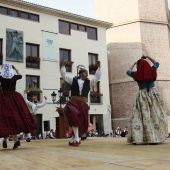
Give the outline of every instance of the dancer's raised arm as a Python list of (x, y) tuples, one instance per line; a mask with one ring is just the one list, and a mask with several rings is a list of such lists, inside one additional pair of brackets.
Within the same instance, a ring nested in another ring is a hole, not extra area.
[(129, 69), (129, 70), (133, 70), (133, 69), (136, 64), (136, 61)]
[(63, 62), (62, 60), (61, 67), (61, 75), (64, 81), (65, 80), (67, 83), (72, 84), (73, 80), (74, 79), (66, 74), (66, 70), (65, 66), (68, 62), (69, 61), (65, 60)]
[(151, 57), (142, 55), (143, 60), (144, 59), (147, 59), (148, 58), (153, 64), (157, 61)]
[(90, 86), (93, 86), (100, 80), (101, 76), (101, 62), (99, 61), (97, 61), (95, 65), (98, 66), (98, 70), (97, 68), (96, 72), (94, 76), (90, 81)]

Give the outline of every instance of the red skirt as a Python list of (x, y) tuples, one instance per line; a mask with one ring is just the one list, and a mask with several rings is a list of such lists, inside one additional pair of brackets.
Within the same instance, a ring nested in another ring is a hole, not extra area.
[(12, 135), (19, 134), (20, 132), (29, 133), (35, 131), (37, 128), (37, 126), (32, 117), (31, 113), (30, 113), (26, 104), (25, 101), (20, 93), (13, 91), (5, 91), (1, 93), (0, 94), (0, 137), (9, 137), (7, 136)]
[(87, 132), (88, 128), (88, 106), (85, 102), (78, 100), (76, 100), (72, 99), (68, 101), (64, 109), (64, 113), (66, 116), (68, 120), (69, 124), (70, 127), (75, 126), (79, 127), (79, 136), (81, 136), (85, 133)]

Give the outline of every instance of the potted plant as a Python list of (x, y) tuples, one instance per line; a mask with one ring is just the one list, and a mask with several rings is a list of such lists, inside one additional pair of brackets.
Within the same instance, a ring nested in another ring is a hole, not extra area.
[(28, 61), (40, 61), (40, 57), (38, 56), (27, 56), (26, 59)]
[(101, 96), (103, 95), (99, 92), (90, 92), (90, 96), (94, 96), (92, 97), (97, 96)]
[[(72, 65), (74, 62), (70, 60), (67, 60), (67, 62), (65, 66), (72, 66)], [(60, 63), (60, 66), (63, 61), (62, 59)]]
[(28, 94), (34, 93), (32, 94), (42, 93), (42, 90), (39, 88), (27, 88), (26, 90)]
[(57, 109), (56, 110), (59, 114), (60, 116), (64, 116), (64, 109), (61, 105), (60, 107), (56, 107)]
[(94, 64), (90, 64), (89, 67), (89, 71), (95, 73), (95, 72), (98, 68), (98, 65)]

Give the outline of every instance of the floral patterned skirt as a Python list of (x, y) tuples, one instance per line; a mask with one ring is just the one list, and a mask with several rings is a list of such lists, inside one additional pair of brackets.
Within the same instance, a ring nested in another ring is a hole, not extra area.
[(144, 144), (147, 143), (160, 143), (165, 141), (169, 134), (168, 131), (168, 124), (166, 112), (164, 110), (163, 106), (163, 102), (158, 90), (154, 87), (155, 88), (151, 88), (148, 93), (147, 90), (148, 89), (144, 89), (140, 90), (137, 96), (135, 103), (134, 103), (128, 126), (128, 135), (127, 142), (130, 143)]

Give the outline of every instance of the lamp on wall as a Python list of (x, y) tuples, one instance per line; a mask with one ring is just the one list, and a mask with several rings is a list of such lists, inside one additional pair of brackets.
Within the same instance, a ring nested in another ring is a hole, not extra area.
[(69, 94), (63, 93), (63, 91), (61, 87), (58, 91), (58, 97), (59, 97), (58, 101), (56, 97), (57, 95), (54, 90), (53, 93), (51, 95), (53, 103), (58, 105), (60, 106), (55, 108), (58, 108), (56, 110), (59, 114), (60, 116), (64, 116), (64, 107), (61, 105), (65, 105), (69, 99)]
[(55, 104), (56, 98), (56, 94), (54, 90), (53, 93), (51, 95), (53, 103)]

